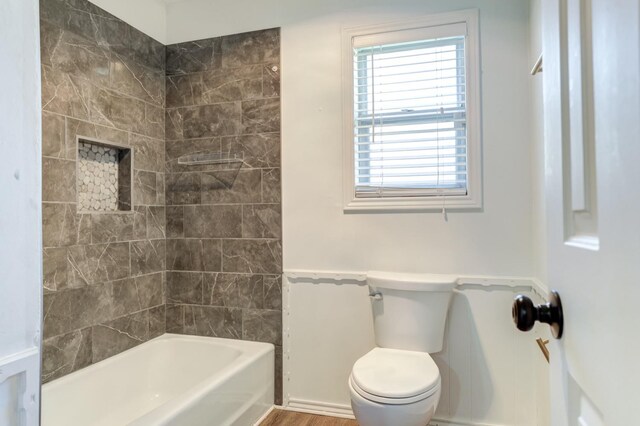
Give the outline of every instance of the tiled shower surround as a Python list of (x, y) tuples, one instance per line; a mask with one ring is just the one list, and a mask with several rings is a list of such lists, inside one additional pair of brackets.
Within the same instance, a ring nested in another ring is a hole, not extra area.
[[(275, 29), (179, 44), (166, 47), (85, 0), (41, 0), (43, 143), (44, 312), (43, 381), (49, 381), (119, 353), (165, 332), (203, 335), (271, 342), (277, 346), (277, 398), (280, 402), (281, 358), (281, 251), (279, 52), (279, 30)], [(80, 206), (76, 191), (78, 138), (99, 141), (129, 148), (133, 151), (133, 211), (88, 212)], [(244, 161), (224, 164), (180, 165), (177, 158), (192, 153), (242, 154)]]
[[(277, 346), (277, 364), (281, 365), (281, 252), (279, 45), (279, 30), (256, 32), (167, 46), (166, 118), (167, 290), (166, 326), (168, 332), (214, 336), (270, 342)], [(177, 158), (191, 154), (210, 152), (244, 156), (244, 163), (200, 165), (181, 165)], [(279, 366), (275, 377), (281, 377)]]

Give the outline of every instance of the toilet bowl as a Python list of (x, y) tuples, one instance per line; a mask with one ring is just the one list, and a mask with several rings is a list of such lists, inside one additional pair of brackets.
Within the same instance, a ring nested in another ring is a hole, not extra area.
[(355, 363), (349, 381), (349, 387), (354, 414), (361, 426), (388, 426), (392, 425), (413, 426), (425, 426), (435, 413), (440, 395), (440, 375), (437, 366), (428, 354), (420, 352), (379, 348), (375, 348)]
[(355, 362), (348, 383), (354, 415), (361, 426), (426, 426), (432, 418), (437, 408), (441, 391), (441, 382), (439, 369), (429, 354), (442, 351), (446, 317), (457, 277), (445, 275), (409, 274), (397, 274), (385, 272), (368, 272), (367, 279), (370, 290), (376, 342), (377, 346)]

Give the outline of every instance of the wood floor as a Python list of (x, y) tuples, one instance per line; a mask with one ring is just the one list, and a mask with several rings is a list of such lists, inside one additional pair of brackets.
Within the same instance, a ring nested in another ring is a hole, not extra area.
[(265, 420), (260, 423), (260, 426), (358, 426), (356, 420), (318, 415), (282, 410), (274, 409)]

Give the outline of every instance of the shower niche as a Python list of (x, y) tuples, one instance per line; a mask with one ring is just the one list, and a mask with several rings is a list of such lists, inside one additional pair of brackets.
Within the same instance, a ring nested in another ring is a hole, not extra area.
[(81, 138), (78, 138), (77, 177), (78, 211), (90, 213), (101, 212), (130, 212), (132, 208), (132, 149), (108, 143)]

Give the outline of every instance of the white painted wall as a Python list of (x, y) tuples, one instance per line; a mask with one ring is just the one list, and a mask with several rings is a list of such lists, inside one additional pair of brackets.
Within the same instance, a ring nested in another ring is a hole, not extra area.
[[(442, 392), (434, 423), (440, 425), (463, 425), (546, 426), (548, 421), (538, 407), (536, 384), (537, 375), (546, 370), (546, 362), (538, 350), (534, 340), (546, 331), (543, 327), (537, 327), (533, 332), (526, 334), (517, 331), (509, 319), (513, 291), (504, 288), (476, 289), (463, 287), (454, 296), (449, 316), (443, 351), (432, 355), (440, 370), (442, 381)], [(374, 346), (373, 324), (367, 287), (352, 281), (302, 278), (294, 280), (285, 280), (285, 401), (291, 408), (344, 413), (349, 413), (350, 403), (347, 382), (353, 363)], [(545, 389), (541, 389), (540, 396), (545, 397)]]
[[(441, 273), (530, 276), (532, 272), (530, 143), (528, 122), (529, 112), (528, 3), (524, 1), (458, 1), (441, 2), (390, 2), (385, 6), (347, 9), (326, 15), (318, 11), (316, 16), (285, 25), (282, 29), (282, 96), (284, 269), (393, 270)], [(480, 7), (482, 80), (484, 190), (484, 212), (450, 212), (447, 223), (439, 213), (387, 214), (344, 214), (342, 210), (341, 187), (342, 174), (340, 32), (342, 26), (362, 25), (413, 17), (419, 14), (470, 7)]]
[(37, 425), (39, 404), (39, 346), (42, 296), (41, 249), (41, 208), (40, 81), (38, 0), (11, 0), (0, 2), (0, 79), (3, 83), (3, 92), (0, 98), (0, 150), (3, 156), (3, 164), (0, 168), (0, 295), (0, 396), (0, 425)]

